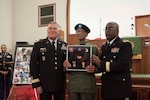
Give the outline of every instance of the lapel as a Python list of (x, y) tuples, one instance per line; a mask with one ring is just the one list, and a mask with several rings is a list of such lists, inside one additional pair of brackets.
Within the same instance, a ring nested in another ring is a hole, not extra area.
[(44, 41), (44, 44), (46, 48), (50, 51), (52, 51), (53, 50), (52, 45), (48, 39), (47, 37)]
[(57, 43), (57, 51), (60, 51), (62, 46), (62, 40), (61, 42), (58, 38)]
[(111, 45), (111, 47), (114, 47), (119, 46), (119, 45), (121, 41), (121, 40), (118, 36)]

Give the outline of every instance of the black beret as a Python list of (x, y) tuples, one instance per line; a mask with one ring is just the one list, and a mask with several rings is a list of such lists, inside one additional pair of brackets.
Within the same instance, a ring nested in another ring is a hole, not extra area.
[(75, 26), (75, 30), (79, 29), (83, 29), (85, 32), (90, 33), (90, 29), (85, 25), (80, 23)]

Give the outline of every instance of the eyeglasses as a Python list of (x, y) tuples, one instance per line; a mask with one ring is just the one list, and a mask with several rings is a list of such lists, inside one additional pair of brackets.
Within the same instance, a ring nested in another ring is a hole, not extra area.
[(105, 30), (109, 31), (113, 31), (117, 29), (116, 28), (110, 27), (106, 27)]

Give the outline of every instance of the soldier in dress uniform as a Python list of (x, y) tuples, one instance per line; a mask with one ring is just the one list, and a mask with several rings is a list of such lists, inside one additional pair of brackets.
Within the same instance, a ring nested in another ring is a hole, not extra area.
[(67, 43), (64, 42), (59, 39), (58, 38), (60, 30), (60, 26), (55, 22), (51, 22), (48, 24), (47, 31), (47, 38), (41, 40), (34, 44), (33, 51), (32, 51), (30, 64), (31, 72), (31, 76), (33, 77), (32, 82), (33, 89), (34, 88), (36, 88), (37, 93), (40, 94), (40, 100), (51, 100), (52, 96), (54, 97), (54, 100), (65, 100), (65, 92), (66, 78), (64, 70), (63, 63), (66, 58), (66, 49)]
[[(89, 65), (88, 66), (84, 66), (86, 67), (86, 71), (73, 71), (68, 73), (70, 74), (69, 81), (69, 92), (70, 100), (93, 100), (95, 99), (96, 89), (96, 85), (95, 72), (96, 66), (92, 65), (93, 66)], [(86, 40), (87, 35), (88, 37), (88, 33), (90, 33), (90, 29), (85, 25), (81, 23), (80, 23), (75, 26), (75, 28), (77, 37), (79, 42), (78, 41), (77, 45), (91, 45), (92, 47), (92, 54), (99, 56), (98, 55), (98, 49), (96, 45), (94, 44), (88, 43)], [(69, 61), (65, 61), (64, 63), (64, 67), (69, 67), (67, 68), (71, 67), (71, 63), (70, 65)], [(90, 58), (85, 58), (88, 59), (90, 60)], [(79, 67), (81, 66), (77, 66), (75, 67)], [(76, 62), (78, 62), (77, 60)], [(78, 65), (77, 63), (76, 65)]]
[(118, 36), (119, 30), (119, 25), (115, 22), (108, 22), (105, 29), (105, 33), (107, 40), (107, 42), (106, 43), (102, 45), (100, 59), (96, 56), (93, 55), (92, 59), (92, 62), (99, 66), (99, 71), (102, 72), (101, 81), (102, 79), (102, 96), (104, 100), (129, 100), (130, 95), (131, 97), (132, 89), (132, 85), (130, 71), (130, 67), (132, 59), (132, 50), (131, 43), (127, 42), (125, 42)]
[(11, 78), (12, 72), (11, 74), (12, 70), (12, 63), (13, 59), (12, 58), (12, 54), (11, 54), (7, 52), (7, 48), (5, 44), (3, 44), (1, 45), (0, 60), (0, 100), (6, 100), (9, 94), (9, 93), (11, 86)]

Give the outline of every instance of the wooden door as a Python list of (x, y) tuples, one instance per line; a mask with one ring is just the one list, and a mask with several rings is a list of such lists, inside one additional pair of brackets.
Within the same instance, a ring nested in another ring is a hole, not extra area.
[(146, 37), (150, 36), (150, 15), (144, 15), (142, 16), (135, 16), (135, 28), (136, 36)]

